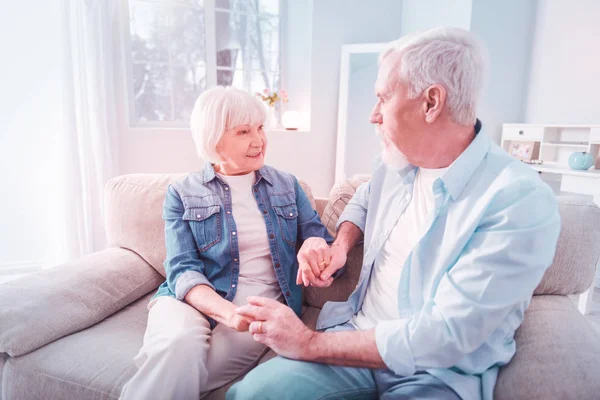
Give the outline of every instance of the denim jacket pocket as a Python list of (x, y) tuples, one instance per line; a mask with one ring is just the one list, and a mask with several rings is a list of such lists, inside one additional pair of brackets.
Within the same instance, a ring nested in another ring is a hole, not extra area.
[(297, 206), (294, 201), (293, 197), (289, 198), (281, 197), (275, 197), (271, 199), (273, 208), (276, 213), (282, 239), (292, 247), (296, 246), (297, 233), (298, 213)]
[(220, 211), (221, 207), (217, 204), (213, 205), (204, 205), (200, 207), (193, 206), (186, 208), (182, 219), (188, 221), (195, 238), (199, 251), (204, 252), (206, 251), (222, 240), (222, 224)]

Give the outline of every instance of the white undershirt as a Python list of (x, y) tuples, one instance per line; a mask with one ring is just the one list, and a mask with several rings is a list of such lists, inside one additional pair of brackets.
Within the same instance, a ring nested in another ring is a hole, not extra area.
[[(432, 188), (433, 182), (448, 169), (428, 169), (420, 168), (417, 173), (414, 184), (412, 198), (388, 236), (375, 260), (370, 282), (366, 292), (362, 308), (353, 318), (350, 322), (359, 329), (366, 330), (375, 327), (379, 321), (391, 320), (399, 318), (398, 305), (398, 288), (402, 269), (410, 253), (425, 232), (427, 222), (434, 207), (434, 197)], [(382, 197), (386, 198), (384, 192)]]
[(238, 305), (247, 304), (246, 298), (251, 295), (266, 297), (279, 300), (283, 298), (272, 263), (266, 226), (264, 218), (252, 193), (252, 186), (255, 180), (255, 172), (244, 175), (232, 176), (218, 174), (219, 177), (229, 185), (232, 202), (232, 214), (235, 221), (238, 241), (240, 266), (236, 295), (233, 300), (234, 304)]

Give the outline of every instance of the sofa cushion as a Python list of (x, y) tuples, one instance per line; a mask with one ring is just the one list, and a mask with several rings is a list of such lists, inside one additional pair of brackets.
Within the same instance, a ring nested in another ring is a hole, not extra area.
[(0, 296), (0, 352), (5, 352), (12, 356), (20, 356), (62, 337), (93, 325), (109, 316), (158, 287), (163, 279), (160, 275), (135, 253), (129, 250), (118, 248), (112, 248), (91, 254), (57, 267), (1, 284)]
[(600, 369), (600, 338), (598, 333), (585, 318), (577, 310), (573, 302), (565, 296), (534, 296), (525, 316), (523, 323), (517, 331), (515, 337), (517, 347), (516, 354), (510, 363), (501, 369), (495, 389), (495, 398), (499, 400), (526, 399), (591, 399), (600, 393), (600, 381), (597, 376)]
[(553, 263), (546, 272), (541, 282), (535, 290), (534, 294), (557, 294), (566, 295), (582, 293), (593, 283), (597, 265), (600, 259), (600, 208), (589, 201), (579, 197), (558, 196), (558, 201), (561, 219), (561, 230)]
[(336, 233), (336, 224), (340, 215), (360, 185), (368, 180), (367, 176), (362, 176), (357, 179), (347, 179), (336, 183), (330, 191), (328, 204), (325, 207), (321, 219), (323, 223), (327, 228), (330, 234), (335, 237)]
[[(163, 263), (166, 256), (164, 233), (164, 222), (162, 218), (162, 207), (168, 185), (176, 181), (184, 178), (186, 174), (131, 174), (117, 177), (108, 181), (105, 188), (106, 231), (109, 244), (133, 250), (143, 258), (157, 271), (164, 277), (165, 273)], [(312, 206), (316, 207), (310, 187), (304, 182), (300, 180), (300, 184), (306, 193)]]
[(6, 399), (29, 399), (33, 400), (70, 399), (117, 399), (124, 384), (132, 377), (136, 370), (132, 360), (141, 347), (147, 320), (147, 305), (151, 296), (150, 293), (112, 316), (89, 328), (60, 339), (24, 356), (10, 358), (5, 366), (4, 377), (4, 393)]
[(312, 286), (304, 288), (303, 295), (303, 301), (306, 306), (320, 308), (328, 301), (346, 301), (357, 285), (362, 266), (363, 252), (363, 245), (361, 244), (351, 250), (348, 255), (345, 271), (342, 275), (335, 279), (329, 288), (320, 288)]

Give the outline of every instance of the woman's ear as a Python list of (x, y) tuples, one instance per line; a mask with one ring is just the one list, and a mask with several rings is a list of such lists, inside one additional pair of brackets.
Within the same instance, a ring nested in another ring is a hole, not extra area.
[(427, 123), (431, 124), (437, 119), (441, 112), (445, 104), (446, 96), (447, 93), (445, 88), (441, 85), (435, 84), (426, 89), (423, 93), (424, 99), (424, 105), (425, 119)]

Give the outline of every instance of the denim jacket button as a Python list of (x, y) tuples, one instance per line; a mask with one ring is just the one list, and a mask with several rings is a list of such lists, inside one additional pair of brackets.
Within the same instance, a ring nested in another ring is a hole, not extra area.
[(201, 217), (201, 215), (199, 214), (196, 216), (199, 220)]
[(263, 213), (266, 214), (268, 213), (267, 210), (263, 210)]
[(230, 285), (234, 288), (237, 286), (234, 284)]
[(229, 210), (226, 211), (227, 214), (231, 214), (231, 211)]
[(236, 234), (235, 230), (234, 232), (233, 230), (232, 235), (235, 236)]
[(280, 263), (276, 263), (275, 265), (277, 269), (278, 268), (280, 267)]
[(289, 215), (290, 217), (294, 217), (292, 216), (295, 214), (291, 213)]
[(226, 186), (225, 185), (224, 190), (228, 190), (230, 189)]
[(233, 260), (234, 262), (238, 262), (238, 258), (234, 258)]
[(273, 236), (275, 235), (271, 234), (268, 236), (272, 239), (275, 237)]

